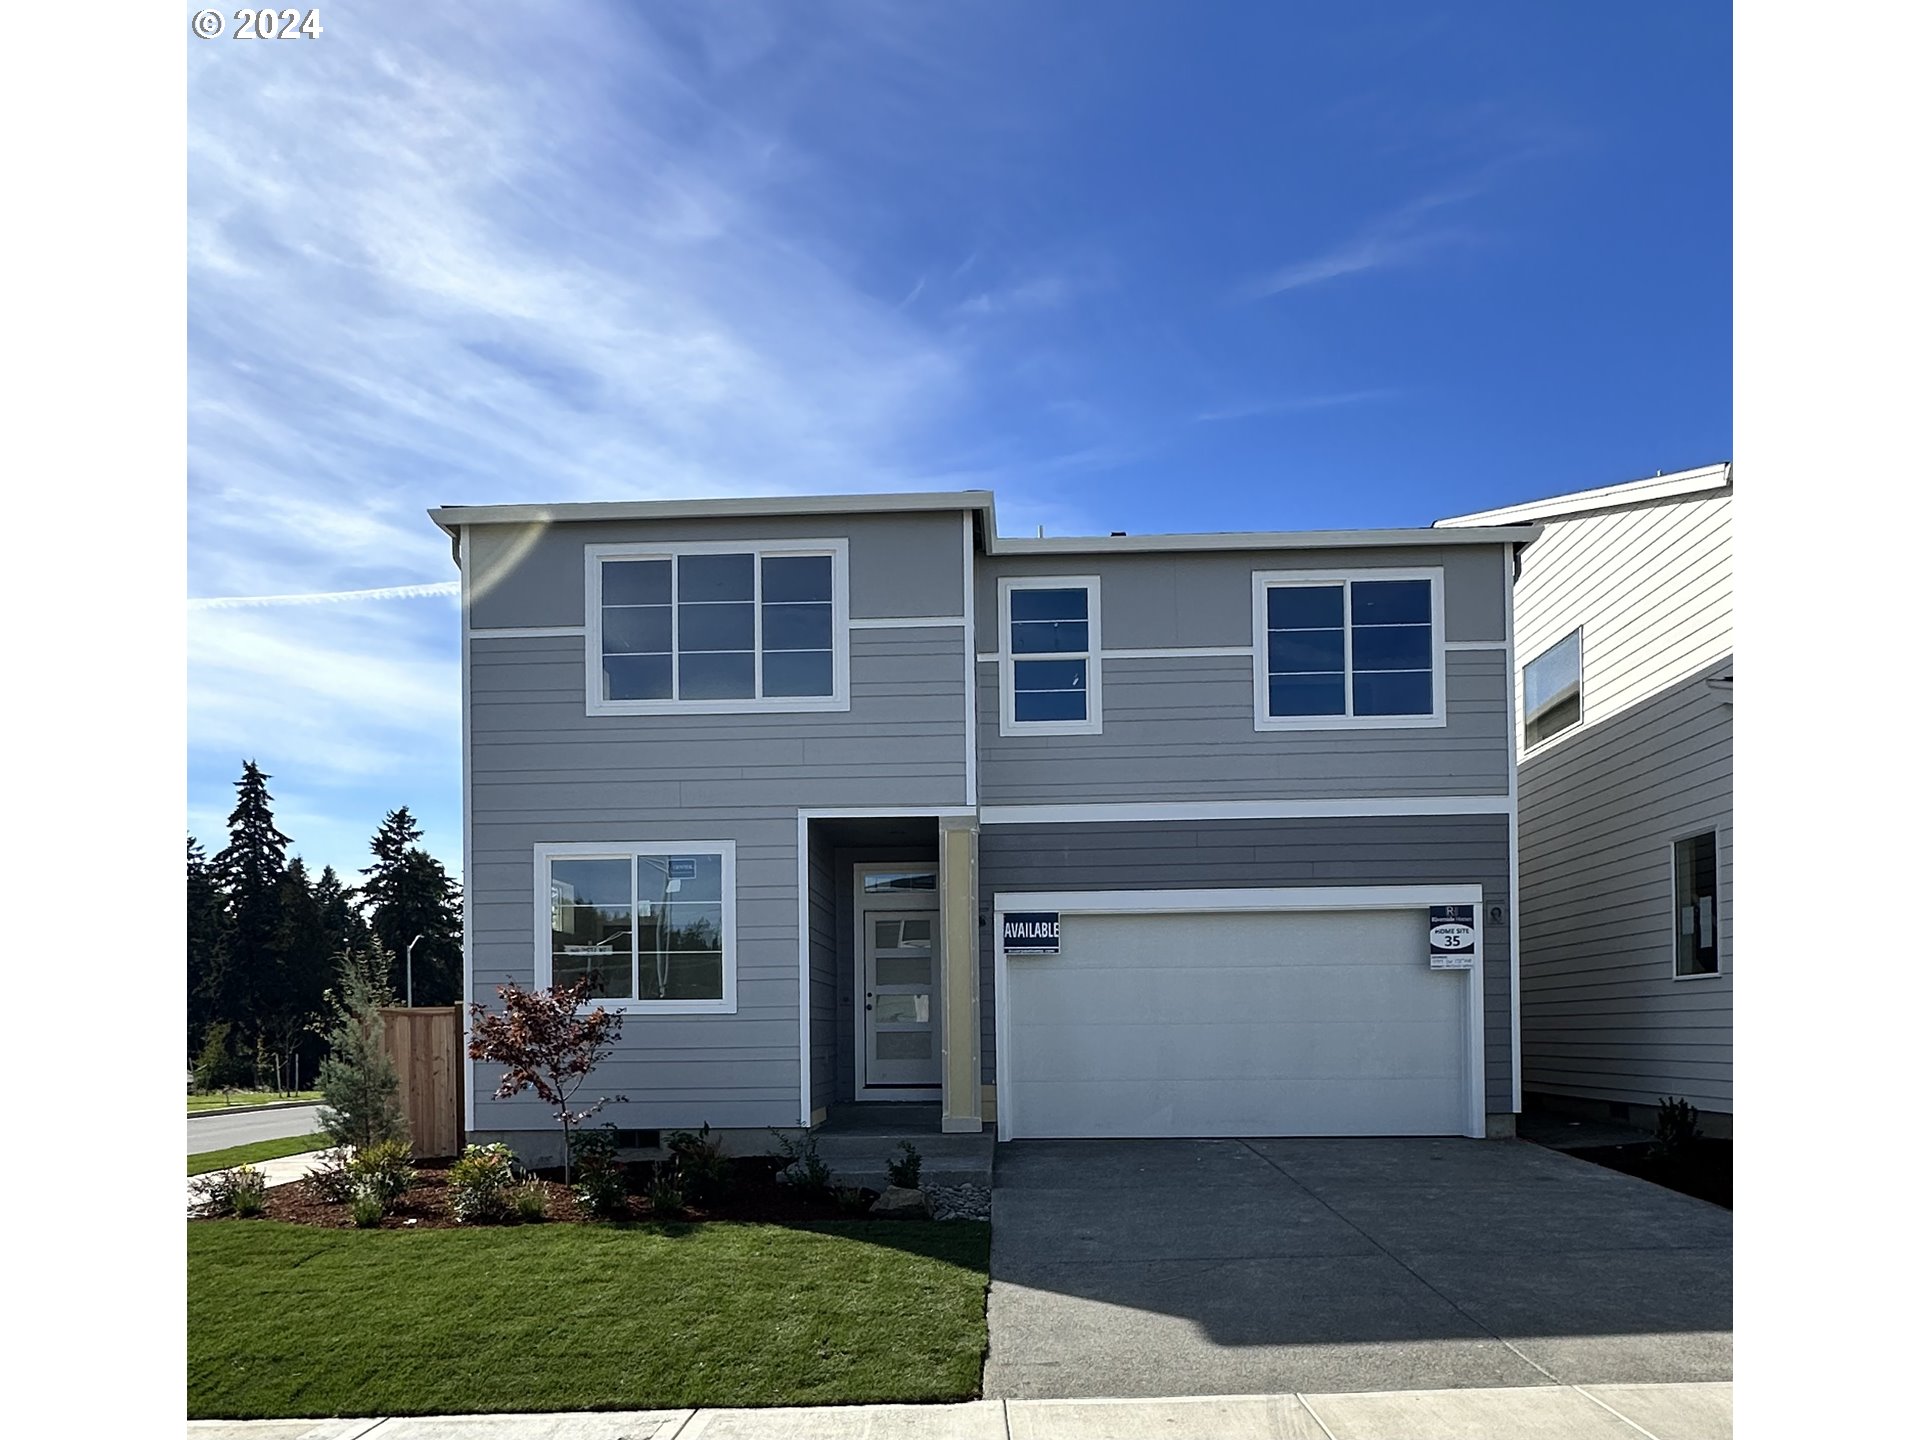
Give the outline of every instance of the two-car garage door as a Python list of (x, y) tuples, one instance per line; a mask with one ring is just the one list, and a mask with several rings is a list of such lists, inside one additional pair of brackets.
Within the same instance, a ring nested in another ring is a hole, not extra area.
[(1469, 973), (1428, 968), (1427, 914), (1421, 908), (1064, 914), (1058, 954), (1004, 958), (999, 1089), (1003, 1137), (1094, 1137), (1473, 1134)]

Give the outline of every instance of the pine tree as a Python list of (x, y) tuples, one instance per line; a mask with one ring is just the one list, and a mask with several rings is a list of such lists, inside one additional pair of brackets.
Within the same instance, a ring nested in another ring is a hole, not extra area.
[(265, 1010), (275, 989), (275, 948), (279, 930), (282, 880), (286, 871), (285, 851), (291, 840), (275, 827), (266, 781), (271, 778), (249, 759), (237, 784), (238, 800), (228, 819), (229, 843), (212, 861), (212, 873), (223, 894), (224, 940), (210, 987), (214, 1017), (231, 1021), (251, 1052), (264, 1037)]
[(190, 833), (187, 842), (187, 1048), (190, 1059), (199, 1055), (209, 1027), (216, 1017), (213, 986), (219, 965), (222, 923), (222, 898), (203, 847)]
[(459, 1003), (461, 997), (461, 892), (439, 861), (418, 844), (422, 832), (406, 806), (388, 812), (370, 844), (376, 862), (361, 872), (366, 878), (358, 898), (366, 920), (393, 960), (392, 983), (397, 993), (404, 993), (407, 952), (412, 945), (413, 1004), (440, 1005)]
[(385, 980), (391, 961), (377, 938), (364, 948), (346, 951), (340, 958), (337, 990), (329, 993), (335, 1022), (328, 1034), (329, 1054), (319, 1067), (318, 1083), (324, 1099), (317, 1122), (335, 1145), (359, 1148), (389, 1139), (406, 1139), (407, 1123), (398, 1099), (399, 1078), (384, 1048), (384, 1024), (379, 1009), (393, 1001)]
[(279, 912), (269, 968), (263, 978), (259, 1016), (261, 1042), (274, 1067), (277, 1084), (291, 1089), (297, 1073), (312, 1076), (318, 1049), (318, 1033), (325, 1018), (327, 985), (340, 946), (329, 943), (315, 886), (309, 884), (303, 860), (293, 856), (279, 885)]

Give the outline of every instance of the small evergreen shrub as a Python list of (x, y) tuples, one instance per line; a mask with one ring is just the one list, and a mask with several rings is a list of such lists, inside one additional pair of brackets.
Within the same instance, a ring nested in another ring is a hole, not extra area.
[(530, 1178), (512, 1190), (510, 1198), (512, 1211), (517, 1220), (528, 1223), (543, 1221), (546, 1217), (547, 1194), (544, 1185), (538, 1181)]
[(903, 1189), (919, 1189), (922, 1161), (917, 1149), (911, 1142), (903, 1140), (899, 1143), (900, 1158), (889, 1160), (886, 1167), (890, 1185)]
[(325, 1201), (336, 1204), (345, 1204), (353, 1200), (357, 1179), (350, 1167), (351, 1153), (343, 1148), (334, 1148), (322, 1152), (315, 1163), (307, 1172), (306, 1180)]
[(1696, 1109), (1681, 1097), (1665, 1097), (1661, 1100), (1656, 1120), (1656, 1132), (1651, 1153), (1660, 1160), (1671, 1162), (1683, 1160), (1691, 1154), (1699, 1137)]
[(378, 1194), (370, 1190), (363, 1190), (354, 1196), (351, 1202), (351, 1216), (356, 1228), (376, 1228), (386, 1215), (386, 1208)]
[(496, 1142), (488, 1145), (469, 1145), (463, 1154), (448, 1170), (448, 1190), (451, 1210), (457, 1222), (463, 1224), (501, 1223), (508, 1218), (510, 1211), (509, 1193), (515, 1180), (512, 1152), (505, 1144)]
[(379, 1142), (356, 1151), (347, 1166), (356, 1194), (372, 1194), (379, 1199), (383, 1207), (392, 1207), (415, 1182), (416, 1172), (412, 1164), (410, 1147), (406, 1141), (396, 1139)]
[(602, 1219), (619, 1217), (627, 1212), (628, 1194), (625, 1173), (617, 1157), (618, 1147), (617, 1132), (613, 1126), (605, 1125), (595, 1129), (574, 1131), (569, 1140), (573, 1193), (590, 1216)]
[(796, 1141), (784, 1132), (772, 1131), (785, 1162), (781, 1172), (785, 1182), (797, 1192), (822, 1196), (830, 1190), (832, 1182), (832, 1170), (817, 1153), (817, 1138), (810, 1132), (805, 1132), (803, 1141)]
[(380, 1008), (392, 999), (385, 980), (389, 964), (386, 950), (375, 939), (366, 951), (350, 950), (341, 957), (338, 992), (329, 992), (335, 1020), (327, 1035), (330, 1051), (319, 1067), (317, 1082), (324, 1102), (317, 1115), (319, 1126), (336, 1146), (362, 1148), (407, 1135), (406, 1119), (398, 1098), (399, 1082), (394, 1066), (386, 1054)]
[(667, 1136), (667, 1145), (687, 1200), (696, 1206), (710, 1207), (722, 1200), (730, 1187), (732, 1179), (732, 1160), (723, 1152), (720, 1140), (712, 1137), (709, 1124), (703, 1124), (698, 1132), (676, 1131)]

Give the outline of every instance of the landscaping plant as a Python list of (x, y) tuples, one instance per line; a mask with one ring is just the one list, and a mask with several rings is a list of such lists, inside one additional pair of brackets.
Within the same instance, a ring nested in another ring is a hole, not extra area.
[(350, 1165), (351, 1151), (336, 1147), (322, 1152), (314, 1165), (309, 1168), (306, 1179), (325, 1201), (338, 1204), (349, 1202), (355, 1196), (356, 1176)]
[(366, 1147), (354, 1153), (347, 1165), (354, 1194), (373, 1194), (386, 1207), (397, 1202), (415, 1182), (416, 1176), (409, 1145), (403, 1140), (386, 1140)]
[(487, 1145), (468, 1145), (461, 1157), (449, 1167), (446, 1181), (454, 1218), (461, 1224), (499, 1223), (507, 1219), (510, 1212), (510, 1193), (515, 1181), (513, 1158), (509, 1146), (497, 1142)]
[(687, 1198), (677, 1164), (669, 1159), (656, 1165), (648, 1187), (648, 1199), (654, 1214), (662, 1216), (675, 1216), (683, 1211)]
[(537, 1179), (529, 1178), (511, 1191), (510, 1202), (515, 1218), (522, 1222), (529, 1223), (543, 1221), (546, 1217), (546, 1189)]
[(711, 1135), (710, 1126), (704, 1123), (698, 1132), (676, 1131), (666, 1136), (666, 1143), (688, 1200), (697, 1206), (711, 1207), (723, 1199), (731, 1183), (732, 1159), (724, 1154), (720, 1141)]
[(243, 1165), (202, 1175), (190, 1181), (189, 1193), (195, 1207), (208, 1215), (228, 1215), (243, 1218), (259, 1215), (264, 1209), (266, 1183), (264, 1173), (251, 1166)]
[(373, 1228), (378, 1226), (386, 1213), (385, 1205), (377, 1193), (370, 1190), (363, 1190), (355, 1194), (351, 1202), (351, 1216), (357, 1228)]
[(585, 979), (572, 986), (526, 991), (513, 982), (497, 987), (502, 1009), (497, 1014), (474, 1002), (468, 1057), (504, 1066), (494, 1097), (505, 1101), (530, 1087), (553, 1110), (567, 1144), (564, 1180), (571, 1185), (573, 1130), (618, 1096), (602, 1097), (584, 1108), (574, 1109), (574, 1097), (620, 1036), (621, 1016), (600, 1006), (583, 1015), (581, 1011), (590, 996), (591, 984)]
[(886, 1168), (890, 1185), (903, 1189), (919, 1189), (922, 1159), (917, 1149), (911, 1142), (903, 1140), (899, 1143), (900, 1157), (889, 1161)]
[(1681, 1097), (1664, 1097), (1660, 1103), (1656, 1120), (1656, 1132), (1650, 1153), (1657, 1159), (1671, 1163), (1682, 1162), (1691, 1155), (1699, 1138), (1696, 1109)]
[(615, 1127), (608, 1125), (592, 1130), (577, 1131), (569, 1138), (571, 1173), (574, 1178), (573, 1191), (585, 1210), (595, 1218), (615, 1218), (627, 1212), (628, 1192), (624, 1170), (617, 1158), (618, 1142)]
[(807, 1132), (803, 1142), (797, 1142), (782, 1131), (772, 1131), (786, 1163), (781, 1172), (787, 1184), (800, 1193), (824, 1195), (831, 1189), (832, 1170), (817, 1153), (817, 1139), (811, 1132)]
[(398, 1098), (399, 1078), (384, 1048), (384, 1026), (379, 1009), (392, 1000), (385, 979), (389, 961), (383, 946), (375, 939), (364, 948), (344, 952), (339, 969), (339, 990), (328, 994), (336, 1021), (327, 1038), (332, 1051), (319, 1067), (318, 1086), (325, 1101), (317, 1114), (320, 1127), (336, 1145), (360, 1149), (407, 1136), (406, 1120)]

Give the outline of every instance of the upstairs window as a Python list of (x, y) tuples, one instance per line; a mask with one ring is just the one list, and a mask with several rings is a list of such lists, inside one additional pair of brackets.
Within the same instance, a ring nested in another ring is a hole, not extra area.
[(1443, 674), (1438, 571), (1382, 573), (1364, 578), (1320, 572), (1298, 573), (1270, 572), (1255, 576), (1257, 643), (1260, 659), (1256, 729), (1301, 729), (1444, 724)]
[(1581, 722), (1582, 634), (1577, 629), (1523, 667), (1523, 687), (1525, 744), (1531, 748)]
[(1099, 584), (1097, 577), (1023, 578), (1001, 581), (1002, 669), (1002, 733), (1041, 732), (1077, 734), (1100, 733), (1100, 701)]
[(797, 544), (684, 545), (654, 550), (632, 546), (589, 546), (589, 642), (598, 665), (590, 666), (589, 713), (723, 712), (753, 710), (846, 709), (845, 542), (804, 542)]
[(1716, 975), (1720, 972), (1718, 937), (1717, 833), (1707, 832), (1678, 840), (1673, 845), (1675, 978), (1694, 978)]

